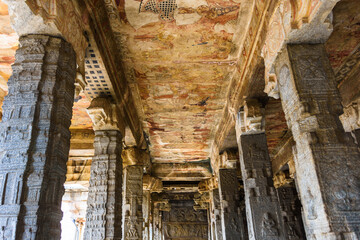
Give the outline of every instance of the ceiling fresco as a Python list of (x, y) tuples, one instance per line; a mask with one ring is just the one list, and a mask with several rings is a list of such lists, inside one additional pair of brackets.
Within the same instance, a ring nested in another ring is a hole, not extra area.
[(182, 162), (204, 160), (208, 158), (215, 129), (224, 107), (229, 83), (230, 74), (235, 68), (235, 64), (229, 56), (235, 49), (235, 45), (232, 40), (235, 29), (235, 23), (240, 7), (239, 1), (198, 0), (200, 1), (176, 0), (159, 1), (155, 0), (142, 1), (130, 0), (128, 1), (119, 1), (118, 9), (120, 13), (122, 23), (121, 31), (123, 42), (123, 62), (133, 73), (134, 78), (132, 83), (137, 87), (143, 109), (141, 113), (144, 128), (149, 136), (151, 153), (154, 162)]

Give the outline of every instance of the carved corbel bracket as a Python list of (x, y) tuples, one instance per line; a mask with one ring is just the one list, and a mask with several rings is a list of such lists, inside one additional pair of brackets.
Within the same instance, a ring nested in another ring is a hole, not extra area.
[(218, 188), (218, 182), (216, 177), (211, 177), (213, 178), (206, 179), (199, 182), (198, 189), (199, 193), (201, 193), (208, 192), (214, 189)]
[(80, 71), (78, 71), (76, 75), (75, 82), (75, 98), (77, 98), (81, 92), (83, 92), (85, 88), (87, 85), (87, 83), (84, 78)]
[(235, 169), (237, 168), (237, 164), (239, 161), (238, 157), (238, 153), (235, 151), (229, 150), (225, 150), (220, 156), (220, 168)]
[(210, 205), (210, 194), (207, 192), (203, 192), (205, 193), (199, 193), (194, 196), (194, 207), (193, 205), (194, 210), (208, 210)]
[(280, 94), (278, 84), (277, 78), (275, 74), (270, 72), (265, 80), (265, 87), (264, 92), (267, 93), (268, 96), (273, 98), (278, 99), (280, 98)]
[(145, 167), (143, 168), (149, 168), (150, 166), (150, 156), (148, 151), (147, 150), (139, 149), (136, 147), (129, 147), (124, 149), (123, 148), (122, 155), (123, 163), (123, 167), (125, 167), (131, 165), (141, 165)]
[(163, 191), (163, 185), (161, 180), (157, 178), (153, 177), (149, 175), (144, 175), (143, 178), (143, 189), (144, 191), (157, 192), (159, 193)]
[(291, 184), (294, 180), (288, 175), (284, 173), (286, 172), (280, 171), (275, 175), (274, 175), (273, 179), (274, 183), (274, 187), (277, 188), (287, 185)]
[(171, 209), (171, 205), (169, 201), (169, 199), (162, 199), (161, 201), (157, 202), (156, 201), (157, 206), (160, 211), (164, 211), (169, 212)]
[(237, 132), (241, 134), (248, 134), (259, 133), (264, 131), (264, 109), (261, 104), (260, 102), (259, 102), (255, 99), (249, 99), (251, 100), (247, 100), (242, 110), (239, 112), (236, 127)]
[(87, 112), (92, 120), (93, 124), (93, 127), (95, 131), (100, 130), (122, 130), (122, 126), (120, 124), (118, 120), (119, 118), (119, 114), (117, 111), (116, 105), (112, 102), (110, 98), (104, 97), (101, 97), (93, 99), (90, 105), (87, 109)]

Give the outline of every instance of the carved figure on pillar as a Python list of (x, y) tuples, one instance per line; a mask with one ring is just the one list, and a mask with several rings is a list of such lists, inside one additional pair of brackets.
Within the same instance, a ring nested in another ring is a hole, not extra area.
[(359, 183), (360, 169), (356, 167), (359, 161), (360, 155), (357, 147), (350, 136), (345, 132), (339, 118), (342, 111), (341, 99), (335, 81), (334, 74), (332, 70), (323, 44), (308, 45), (304, 44), (298, 45), (288, 45), (277, 58), (276, 71), (279, 80), (280, 94), (288, 126), (292, 131), (296, 145), (294, 157), (296, 172), (296, 179), (303, 208), (305, 227), (308, 239), (355, 239), (360, 237), (360, 229), (359, 225), (360, 217), (360, 187)]
[(143, 239), (142, 237), (143, 215), (142, 211), (143, 193), (143, 166), (135, 165), (127, 166), (124, 171), (124, 188), (123, 209), (123, 229), (124, 239)]

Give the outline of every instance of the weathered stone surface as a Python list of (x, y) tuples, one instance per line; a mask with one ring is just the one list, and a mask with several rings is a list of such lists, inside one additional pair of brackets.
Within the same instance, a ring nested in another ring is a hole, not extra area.
[(238, 185), (239, 185), (236, 172), (236, 169), (219, 169), (219, 189), (221, 212), (222, 234), (224, 240), (245, 239), (245, 232), (244, 225), (242, 219), (239, 198)]
[(150, 217), (151, 209), (151, 194), (150, 190), (144, 190), (143, 193), (142, 209), (143, 215), (143, 234), (142, 232), (143, 238), (145, 240), (149, 240), (151, 235)]
[(76, 71), (75, 53), (70, 45), (60, 38), (41, 35), (29, 35), (20, 39), (21, 45), (16, 54), (16, 60), (13, 66), (13, 74), (9, 80), (9, 93), (5, 99), (3, 119), (0, 128), (1, 135), (0, 144), (1, 153), (0, 172), (0, 192), (1, 196), (0, 213), (1, 236), (5, 239), (60, 239), (60, 221), (62, 217), (61, 206), (61, 198), (63, 194), (66, 171), (66, 163), (69, 151), (70, 141), (70, 133), (69, 129), (72, 112), (74, 89), (74, 82)]
[(306, 238), (302, 220), (301, 211), (301, 204), (296, 191), (295, 187), (284, 187), (276, 189), (277, 195), (279, 200), (282, 213), (282, 216), (284, 224), (284, 231), (286, 235), (288, 240), (305, 240)]
[(139, 165), (134, 165), (132, 166), (128, 166), (124, 169), (123, 204), (123, 239), (126, 240), (135, 239), (139, 240), (143, 239), (142, 233), (143, 221), (142, 202), (143, 204), (143, 166)]
[(211, 200), (210, 205), (210, 217), (211, 221), (210, 223), (212, 240), (221, 240), (223, 239), (222, 232), (221, 213), (220, 198), (219, 193), (219, 189), (213, 189), (210, 193)]
[(276, 67), (276, 71), (279, 78), (281, 99), (287, 122), (292, 131), (296, 145), (295, 163), (297, 183), (304, 211), (304, 221), (308, 239), (338, 239), (342, 237), (355, 240), (360, 234), (359, 224), (360, 214), (359, 208), (360, 204), (359, 168), (357, 168), (359, 156), (359, 152), (351, 137), (345, 133), (338, 116), (342, 113), (341, 99), (335, 84), (335, 78), (323, 45), (307, 45), (289, 45), (279, 58)]
[(95, 146), (95, 154), (92, 162), (87, 211), (86, 220), (86, 225), (84, 239), (95, 240), (105, 239), (109, 240), (114, 239), (121, 239), (122, 233), (121, 227), (122, 215), (122, 162), (121, 158), (122, 142), (122, 137), (119, 131), (113, 130), (99, 130), (95, 132), (94, 148)]
[(174, 240), (179, 239), (190, 240), (194, 239), (199, 240), (203, 240), (208, 239), (208, 235), (207, 210), (195, 210), (193, 201), (183, 201), (174, 201), (171, 205), (171, 210), (167, 212), (162, 212), (163, 232), (164, 240)]
[(249, 239), (275, 240), (276, 239), (287, 239), (283, 231), (283, 225), (279, 202), (277, 198), (276, 191), (273, 184), (272, 177), (272, 169), (267, 147), (266, 137), (264, 133), (259, 133), (255, 134), (244, 134), (240, 136), (239, 147), (241, 168), (245, 191), (246, 215), (247, 219)]

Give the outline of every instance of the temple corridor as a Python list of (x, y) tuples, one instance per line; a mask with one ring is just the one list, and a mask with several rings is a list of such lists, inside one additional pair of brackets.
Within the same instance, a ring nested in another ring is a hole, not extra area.
[(360, 240), (360, 0), (0, 0), (0, 240), (338, 240)]

